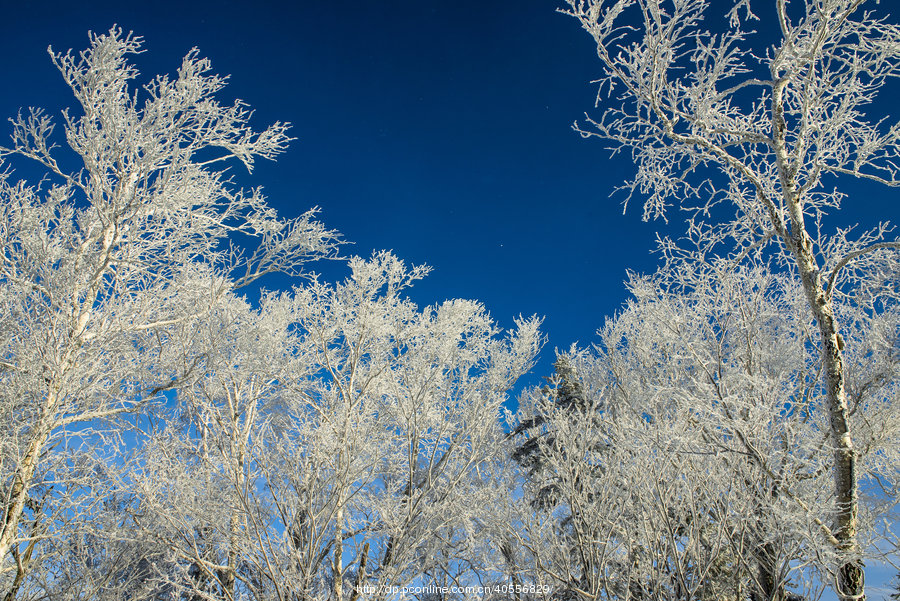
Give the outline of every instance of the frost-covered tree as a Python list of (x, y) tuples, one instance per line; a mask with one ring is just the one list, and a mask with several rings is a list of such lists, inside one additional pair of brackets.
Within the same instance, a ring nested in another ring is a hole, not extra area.
[[(274, 158), (288, 143), (287, 125), (279, 123), (257, 133), (249, 124), (250, 113), (241, 102), (224, 106), (215, 99), (226, 80), (211, 73), (209, 62), (193, 51), (186, 56), (175, 77), (157, 76), (136, 90), (137, 71), (128, 58), (141, 51), (141, 39), (113, 28), (107, 35), (91, 35), (89, 49), (79, 54), (49, 52), (78, 104), (62, 115), (67, 153), (58, 148), (53, 119), (36, 108), (13, 120), (12, 144), (0, 148), (0, 324), (0, 556), (3, 583), (22, 576), (36, 541), (58, 521), (42, 518), (42, 495), (78, 497), (77, 482), (69, 487), (66, 454), (75, 440), (114, 444), (108, 420), (176, 385), (197, 363), (167, 343), (173, 329), (205, 315), (229, 291), (274, 271), (297, 274), (306, 261), (333, 253), (336, 237), (313, 219), (313, 211), (293, 220), (278, 219), (259, 191), (242, 191), (224, 173), (228, 160), (238, 160), (249, 170), (256, 158)], [(16, 181), (7, 166), (22, 158), (31, 160), (46, 173), (38, 184)]]
[[(722, 253), (738, 260), (761, 249), (790, 264), (816, 325), (811, 341), (819, 354), (828, 402), (824, 405), (830, 437), (820, 452), (829, 457), (834, 497), (831, 519), (821, 521), (822, 535), (835, 543), (836, 593), (845, 601), (865, 598), (859, 516), (860, 444), (856, 443), (851, 414), (866, 410), (854, 401), (848, 380), (846, 359), (855, 324), (836, 310), (842, 297), (875, 314), (896, 301), (897, 241), (889, 238), (891, 229), (885, 223), (866, 233), (824, 227), (826, 215), (838, 209), (848, 194), (839, 187), (855, 177), (890, 186), (900, 185), (896, 164), (900, 126), (879, 113), (875, 100), (883, 87), (900, 74), (900, 26), (868, 9), (864, 0), (730, 1), (716, 32), (703, 26), (711, 3), (706, 0), (567, 0), (567, 10), (593, 38), (604, 69), (597, 104), (605, 113), (576, 128), (584, 135), (608, 139), (615, 149), (632, 153), (638, 174), (624, 186), (628, 196), (645, 195), (644, 218), (663, 216), (670, 203), (690, 211), (687, 249), (664, 243), (668, 252)], [(774, 39), (751, 32), (755, 12), (777, 25)], [(736, 216), (718, 221), (709, 216), (725, 212)]]
[(133, 454), (129, 474), (123, 481), (123, 494), (132, 498), (125, 510), (142, 536), (167, 549), (174, 568), (159, 574), (159, 586), (178, 591), (188, 599), (234, 599), (259, 596), (267, 589), (262, 579), (266, 558), (256, 553), (260, 528), (268, 534), (270, 500), (266, 493), (267, 484), (258, 462), (266, 441), (266, 428), (280, 405), (286, 379), (294, 375), (296, 340), (288, 330), (290, 313), (276, 296), (264, 296), (256, 310), (245, 300), (227, 294), (201, 319), (173, 327), (168, 344), (178, 346), (180, 356), (193, 358), (192, 372), (177, 386), (177, 402), (153, 408), (162, 421), (148, 423)]
[[(820, 377), (822, 366), (814, 340), (815, 326), (801, 286), (790, 274), (756, 263), (735, 268), (729, 258), (707, 263), (679, 263), (677, 276), (665, 271), (629, 282), (634, 299), (601, 330), (601, 341), (593, 352), (574, 352), (564, 356), (556, 388), (525, 396), (525, 434), (540, 469), (530, 471), (527, 491), (534, 500), (550, 499), (546, 509), (526, 531), (523, 544), (535, 556), (535, 566), (587, 599), (600, 593), (615, 599), (627, 588), (635, 599), (790, 599), (794, 589), (810, 595), (833, 578), (830, 572), (839, 551), (834, 540), (822, 535), (832, 510), (829, 457), (821, 452), (830, 439), (826, 388)], [(895, 308), (872, 314), (841, 304), (840, 313), (851, 327), (845, 357), (848, 390), (858, 410), (850, 415), (858, 439), (860, 480), (893, 489), (899, 482), (900, 423), (895, 406), (898, 393), (900, 318)], [(877, 498), (863, 506), (862, 524), (873, 526), (892, 504)], [(578, 389), (579, 404), (559, 403)], [(866, 544), (878, 529), (863, 528)], [(672, 287), (676, 276), (683, 287)]]
[(213, 310), (205, 321), (184, 330), (177, 338), (195, 350), (181, 355), (203, 357), (179, 390), (179, 417), (148, 437), (130, 480), (138, 483), (133, 512), (148, 534), (172, 549), (182, 565), (167, 584), (199, 598), (360, 599), (366, 585), (388, 597), (386, 586), (405, 586), (435, 575), (455, 574), (463, 578), (486, 568), (481, 533), (498, 505), (494, 474), (501, 470), (501, 407), (516, 379), (530, 367), (541, 341), (535, 320), (520, 321), (516, 330), (503, 337), (479, 303), (456, 300), (421, 310), (405, 297), (405, 290), (428, 271), (423, 268), (409, 268), (389, 253), (377, 253), (371, 260), (351, 259), (352, 276), (338, 285), (315, 281), (284, 294), (265, 296), (257, 311), (236, 299)]
[[(538, 320), (520, 320), (516, 329), (503, 337), (480, 303), (457, 300), (421, 309), (402, 297), (403, 290), (425, 274), (423, 268), (408, 269), (392, 255), (380, 253), (369, 261), (353, 260), (351, 278), (336, 286), (314, 285), (296, 292), (296, 323), (310, 349), (303, 363), (314, 368), (313, 378), (299, 383), (291, 412), (293, 432), (286, 441), (295, 449), (285, 458), (302, 456), (317, 468), (291, 470), (282, 499), (297, 499), (285, 509), (294, 517), (299, 539), (309, 545), (313, 510), (321, 514), (321, 503), (334, 508), (317, 525), (330, 533), (331, 579), (338, 599), (347, 569), (354, 571), (350, 583), (403, 586), (428, 573), (454, 572), (460, 564), (478, 567), (480, 523), (487, 521), (495, 505), (493, 479), (503, 434), (500, 422), (501, 408), (513, 383), (530, 367), (539, 348)], [(309, 502), (309, 490), (320, 490), (320, 501)]]
[[(743, 545), (745, 523), (730, 517), (748, 509), (736, 494), (735, 475), (716, 463), (712, 455), (693, 446), (693, 423), (675, 410), (653, 420), (638, 405), (628, 406), (616, 393), (604, 360), (579, 351), (558, 357), (556, 385), (524, 394), (522, 412), (532, 416), (517, 433), (527, 436), (516, 455), (524, 460), (528, 470), (516, 533), (522, 571), (549, 585), (556, 595), (566, 599), (641, 599), (645, 600), (744, 599), (746, 573), (737, 557), (748, 550)], [(580, 392), (577, 406), (565, 403), (574, 389)]]

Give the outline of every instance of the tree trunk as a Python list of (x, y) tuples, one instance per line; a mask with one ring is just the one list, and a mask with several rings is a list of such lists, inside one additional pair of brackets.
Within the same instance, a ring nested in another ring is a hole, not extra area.
[[(839, 542), (840, 562), (837, 579), (837, 593), (841, 601), (865, 601), (865, 596), (862, 564), (858, 557), (859, 547), (857, 539), (858, 527), (858, 509), (857, 458), (852, 442), (841, 346), (838, 341), (838, 332), (831, 299), (826, 295), (818, 268), (813, 255), (809, 236), (798, 227), (793, 237), (794, 251), (803, 285), (810, 307), (818, 325), (822, 342), (821, 353), (825, 374), (826, 396), (834, 458), (835, 505), (834, 534)], [(792, 214), (792, 227), (796, 225)]]
[[(13, 478), (12, 488), (8, 497), (9, 501), (5, 514), (0, 532), (0, 562), (9, 554), (18, 532), (18, 528), (24, 509), (29, 489), (31, 485), (40, 455), (47, 440), (49, 433), (41, 422), (36, 434), (29, 444), (25, 455), (17, 468)], [(48, 405), (52, 405), (53, 398), (48, 400)]]
[(343, 536), (342, 524), (343, 520), (343, 505), (339, 504), (336, 514), (336, 521), (334, 543), (335, 547), (334, 552), (333, 566), (334, 584), (334, 595), (335, 601), (342, 601), (343, 597), (343, 573), (342, 566), (343, 560), (342, 556)]
[(776, 79), (772, 94), (773, 143), (784, 202), (790, 218), (790, 232), (784, 232), (784, 241), (794, 257), (808, 303), (820, 331), (821, 347), (820, 351), (824, 369), (830, 431), (834, 452), (835, 511), (833, 531), (838, 543), (840, 565), (836, 579), (836, 593), (841, 601), (865, 601), (863, 566), (858, 556), (859, 548), (857, 539), (858, 512), (857, 461), (851, 438), (842, 353), (842, 345), (838, 341), (838, 328), (831, 299), (825, 290), (810, 237), (806, 231), (801, 193), (796, 186), (794, 161), (786, 146), (784, 106), (783, 93), (788, 83), (788, 78)]
[(236, 583), (236, 571), (238, 554), (237, 541), (237, 533), (239, 526), (239, 522), (237, 510), (232, 507), (229, 526), (230, 530), (229, 535), (229, 545), (227, 561), (227, 567), (222, 576), (222, 584), (226, 599), (230, 601), (235, 599)]

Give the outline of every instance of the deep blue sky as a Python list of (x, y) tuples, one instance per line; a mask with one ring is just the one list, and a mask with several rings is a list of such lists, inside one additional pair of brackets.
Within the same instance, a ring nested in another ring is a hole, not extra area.
[(412, 295), (422, 305), (457, 296), (482, 300), (503, 327), (517, 314), (543, 314), (549, 339), (538, 376), (548, 374), (554, 348), (595, 341), (594, 331), (623, 303), (625, 269), (649, 271), (656, 261), (650, 253), (659, 223), (643, 224), (638, 202), (623, 217), (620, 197), (608, 196), (633, 170), (624, 158), (611, 159), (601, 140), (581, 140), (570, 125), (592, 107), (596, 91), (590, 81), (601, 73), (592, 42), (573, 19), (557, 14), (555, 1), (395, 0), (388, 2), (299, 1), (294, 3), (162, 2), (4, 2), (0, 31), (0, 116), (12, 116), (22, 106), (41, 106), (56, 112), (73, 101), (45, 52), (49, 43), (57, 50), (85, 48), (88, 29), (103, 33), (115, 23), (144, 37), (147, 52), (135, 59), (144, 77), (176, 69), (182, 56), (195, 46), (212, 61), (215, 72), (233, 76), (221, 99), (241, 98), (255, 108), (259, 127), (276, 120), (291, 121), (296, 142), (276, 163), (260, 163), (248, 183), (264, 186), (273, 205), (286, 215), (295, 215), (316, 204), (322, 208), (322, 220), (355, 244), (346, 251), (367, 257), (375, 249), (391, 249), (406, 261), (433, 265), (433, 274)]

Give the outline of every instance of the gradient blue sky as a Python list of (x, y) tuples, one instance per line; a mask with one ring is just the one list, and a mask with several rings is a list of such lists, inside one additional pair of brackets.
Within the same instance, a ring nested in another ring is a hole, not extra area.
[[(135, 59), (144, 77), (174, 70), (192, 46), (211, 59), (216, 72), (233, 76), (222, 99), (241, 98), (255, 108), (259, 127), (276, 120), (291, 121), (296, 142), (276, 163), (261, 162), (247, 182), (264, 186), (272, 204), (288, 216), (318, 204), (323, 221), (354, 243), (346, 252), (367, 256), (375, 249), (390, 249), (409, 262), (430, 264), (435, 270), (412, 294), (421, 305), (456, 297), (480, 299), (504, 327), (517, 315), (543, 314), (549, 341), (533, 382), (549, 372), (553, 348), (596, 341), (595, 332), (623, 302), (625, 270), (650, 271), (656, 262), (650, 252), (660, 223), (642, 223), (638, 202), (623, 216), (620, 196), (608, 196), (633, 170), (626, 157), (612, 159), (601, 140), (583, 140), (570, 127), (592, 107), (596, 92), (590, 81), (601, 72), (592, 42), (573, 19), (557, 13), (555, 0), (395, 0), (379, 2), (298, 1), (294, 3), (217, 1), (179, 2), (45, 2), (27, 1), (3, 1), (0, 28), (0, 116), (12, 116), (22, 106), (42, 106), (55, 113), (73, 101), (45, 52), (49, 43), (57, 50), (85, 48), (88, 30), (104, 32), (114, 24), (143, 36), (147, 52)], [(854, 202), (851, 209), (866, 221), (897, 217), (893, 197), (878, 189), (871, 188), (876, 207)], [(331, 278), (346, 274), (333, 266), (325, 270)]]
[(21, 106), (43, 106), (55, 112), (72, 101), (46, 53), (48, 43), (56, 50), (85, 48), (88, 30), (103, 32), (115, 23), (144, 37), (147, 52), (135, 59), (144, 76), (174, 70), (191, 46), (212, 60), (214, 71), (232, 75), (224, 99), (241, 98), (255, 108), (257, 124), (289, 120), (296, 141), (277, 163), (260, 163), (248, 183), (264, 186), (272, 204), (289, 216), (320, 205), (323, 221), (355, 244), (346, 251), (367, 256), (375, 249), (391, 249), (405, 261), (430, 264), (435, 270), (412, 294), (422, 305), (453, 297), (479, 298), (504, 327), (518, 314), (546, 315), (547, 349), (592, 341), (595, 331), (626, 297), (622, 284), (626, 268), (650, 270), (654, 225), (642, 223), (637, 209), (623, 217), (619, 199), (607, 198), (614, 184), (621, 182), (630, 169), (624, 160), (611, 161), (601, 142), (582, 140), (570, 127), (593, 103), (595, 92), (590, 82), (599, 72), (592, 44), (574, 20), (554, 12), (554, 1), (522, 0), (507, 3), (466, 0), (339, 3), (320, 0), (295, 3), (199, 2), (5, 2), (0, 28), (0, 116), (13, 116)]

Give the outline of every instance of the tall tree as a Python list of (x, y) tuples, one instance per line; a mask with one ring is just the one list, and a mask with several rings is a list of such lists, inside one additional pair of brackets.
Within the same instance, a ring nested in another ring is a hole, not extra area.
[[(231, 183), (223, 162), (234, 158), (250, 170), (256, 157), (272, 159), (287, 147), (287, 124), (278, 123), (258, 133), (249, 124), (250, 113), (241, 102), (224, 106), (214, 98), (226, 81), (210, 72), (210, 63), (193, 51), (184, 58), (176, 77), (156, 76), (137, 91), (132, 84), (138, 74), (128, 57), (141, 51), (142, 39), (114, 28), (104, 35), (90, 35), (90, 48), (78, 55), (49, 52), (78, 103), (76, 110), (63, 112), (63, 127), (70, 154), (58, 150), (53, 120), (37, 108), (13, 120), (12, 146), (0, 148), (0, 159), (31, 158), (46, 174), (37, 186), (14, 181), (5, 167), (0, 176), (0, 424), (3, 445), (0, 472), (0, 560), (16, 562), (36, 537), (27, 508), (35, 506), (36, 487), (43, 482), (50, 460), (73, 431), (86, 440), (102, 423), (173, 386), (194, 365), (167, 346), (170, 328), (206, 314), (225, 292), (275, 271), (297, 274), (306, 261), (333, 253), (336, 236), (314, 220), (314, 211), (292, 220), (278, 219), (259, 191), (243, 191)], [(63, 464), (44, 483), (67, 495)]]
[[(701, 255), (718, 249), (739, 260), (757, 248), (765, 248), (791, 264), (816, 322), (816, 342), (826, 383), (828, 424), (834, 489), (833, 521), (821, 528), (838, 550), (836, 593), (845, 601), (865, 598), (859, 531), (859, 448), (855, 445), (845, 361), (849, 323), (836, 311), (835, 299), (843, 295), (875, 311), (898, 298), (891, 274), (897, 272), (899, 242), (885, 238), (891, 228), (884, 224), (854, 238), (849, 227), (829, 233), (823, 225), (826, 214), (838, 207), (847, 194), (833, 186), (856, 177), (891, 186), (900, 184), (896, 163), (900, 126), (880, 116), (874, 103), (882, 87), (900, 74), (900, 27), (864, 9), (865, 0), (806, 0), (796, 5), (777, 0), (765, 16), (778, 24), (775, 43), (747, 29), (758, 3), (745, 0), (731, 2), (720, 31), (712, 33), (702, 25), (710, 3), (706, 0), (567, 0), (569, 14), (593, 37), (604, 69), (597, 103), (606, 106), (604, 115), (576, 128), (584, 135), (605, 137), (618, 150), (630, 151), (637, 165), (637, 176), (624, 186), (628, 194), (646, 194), (644, 218), (662, 216), (670, 202), (690, 211), (688, 238)], [(717, 223), (709, 217), (723, 201), (733, 204), (736, 218)]]

